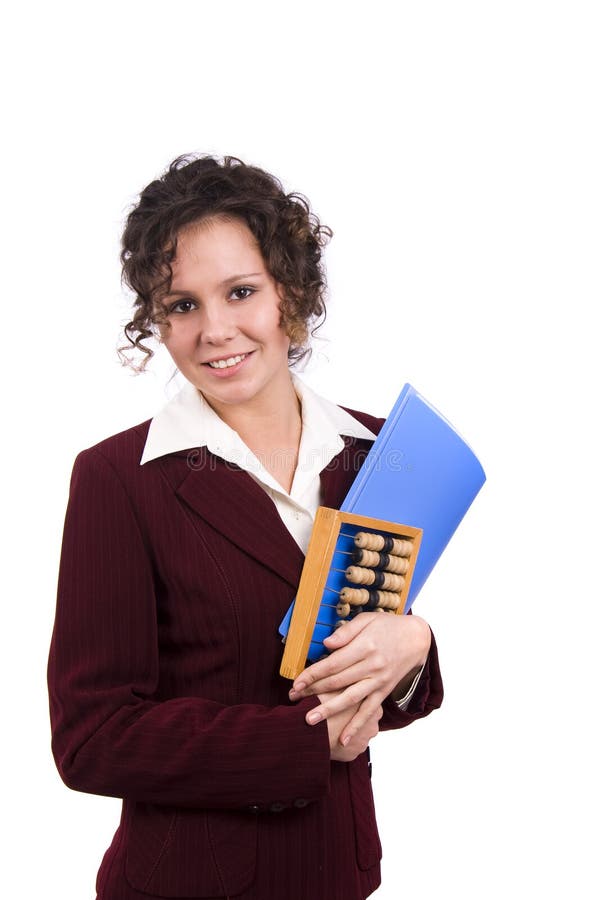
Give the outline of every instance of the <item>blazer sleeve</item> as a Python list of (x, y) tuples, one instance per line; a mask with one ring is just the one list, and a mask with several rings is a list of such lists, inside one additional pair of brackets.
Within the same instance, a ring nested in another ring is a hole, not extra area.
[(221, 809), (259, 808), (322, 797), (329, 789), (330, 755), (326, 723), (311, 727), (305, 723), (305, 713), (319, 702), (316, 698), (274, 707), (249, 704), (227, 706), (194, 696), (156, 701), (159, 669), (156, 602), (151, 562), (129, 497), (114, 467), (95, 447), (80, 453), (74, 466), (65, 521), (58, 584), (57, 608), (48, 665), (52, 750), (59, 773), (66, 784), (76, 790), (155, 803)]

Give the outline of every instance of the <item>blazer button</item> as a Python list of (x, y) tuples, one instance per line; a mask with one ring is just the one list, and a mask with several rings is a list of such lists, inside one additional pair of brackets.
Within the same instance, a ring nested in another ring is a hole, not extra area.
[(277, 813), (282, 811), (286, 808), (284, 803), (277, 802), (272, 804), (269, 808), (271, 812)]
[(248, 811), (252, 812), (253, 813), (257, 813), (260, 811), (260, 807), (257, 805), (252, 805), (248, 807)]
[(293, 806), (297, 808), (303, 808), (307, 806), (309, 802), (308, 800), (303, 798), (299, 798), (294, 801)]

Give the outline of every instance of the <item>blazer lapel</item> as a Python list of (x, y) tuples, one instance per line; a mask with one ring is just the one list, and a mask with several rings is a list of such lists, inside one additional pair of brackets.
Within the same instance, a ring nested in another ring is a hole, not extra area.
[[(283, 523), (272, 500), (247, 472), (214, 456), (204, 448), (185, 454), (186, 465), (184, 477), (175, 487), (175, 492), (190, 508), (235, 545), (268, 567), (295, 587), (299, 582), (305, 556)], [(178, 469), (181, 473), (181, 457)]]
[(358, 472), (373, 443), (366, 440), (344, 436), (345, 447), (328, 465), (321, 473), (321, 486), (322, 506), (338, 509), (349, 491)]
[[(298, 585), (305, 557), (282, 521), (272, 500), (247, 472), (230, 463), (226, 463), (203, 448), (186, 452), (171, 454), (158, 461), (180, 499), (209, 524), (242, 550), (258, 560), (294, 587)], [(371, 442), (344, 436), (345, 447), (320, 474), (322, 505), (339, 508), (371, 446)]]

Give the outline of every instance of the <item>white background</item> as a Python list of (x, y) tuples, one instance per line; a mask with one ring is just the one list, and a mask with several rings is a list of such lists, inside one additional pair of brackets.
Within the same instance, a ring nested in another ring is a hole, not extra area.
[(117, 261), (122, 220), (136, 193), (178, 154), (193, 151), (235, 155), (276, 172), (289, 190), (301, 190), (336, 234), (327, 253), (331, 292), (330, 315), (305, 378), (334, 401), (386, 415), (405, 380), (412, 383), (464, 433), (484, 463), (489, 480), (414, 607), (435, 629), (445, 676), (446, 698), (441, 710), (402, 733), (381, 735), (373, 745), (374, 784), (384, 847), (383, 882), (377, 900), (597, 897), (595, 868), (598, 747), (593, 732), (597, 715), (598, 527), (596, 326), (600, 184), (598, 5), (592, 2), (380, 2), (358, 3), (181, 2), (23, 3), (3, 21), (2, 295), (4, 564), (3, 693), (3, 820), (11, 835), (2, 880), (5, 897), (91, 899), (97, 866), (117, 824), (119, 801), (69, 792), (60, 781), (50, 757), (45, 668), (54, 611), (57, 563), (71, 464), (78, 450), (150, 416), (164, 401), (169, 368), (161, 359), (148, 375), (135, 377), (119, 366), (115, 351), (128, 312)]

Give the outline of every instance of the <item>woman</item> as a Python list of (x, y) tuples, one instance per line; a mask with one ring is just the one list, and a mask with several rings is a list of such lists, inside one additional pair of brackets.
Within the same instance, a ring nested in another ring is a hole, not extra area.
[(54, 752), (61, 778), (73, 789), (124, 798), (121, 822), (97, 876), (97, 896), (103, 900), (161, 897), (314, 900), (352, 900), (368, 896), (378, 886), (380, 852), (369, 777), (368, 744), (379, 729), (401, 727), (439, 707), (443, 691), (430, 628), (418, 617), (362, 614), (328, 640), (330, 655), (303, 672), (291, 688), (278, 674), (282, 648), (276, 629), (296, 592), (315, 508), (340, 504), (382, 422), (365, 414), (346, 411), (317, 396), (291, 374), (289, 364), (305, 352), (309, 330), (323, 310), (324, 280), (320, 251), (328, 235), (300, 195), (285, 194), (276, 178), (234, 158), (177, 159), (161, 179), (150, 184), (129, 216), (123, 238), (124, 277), (136, 294), (135, 314), (125, 330), (130, 342), (150, 356), (144, 340), (156, 333), (187, 380), (186, 388), (154, 418), (81, 452), (75, 461), (63, 540), (56, 619), (48, 665)]

